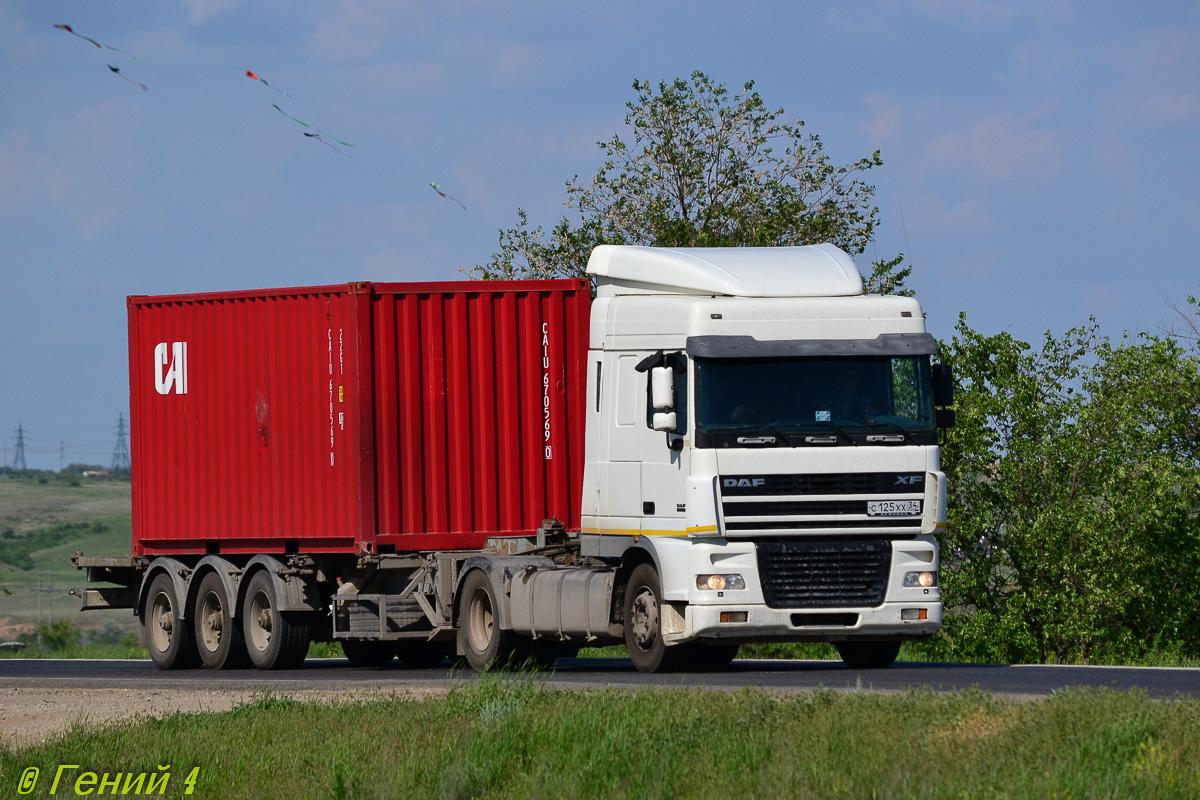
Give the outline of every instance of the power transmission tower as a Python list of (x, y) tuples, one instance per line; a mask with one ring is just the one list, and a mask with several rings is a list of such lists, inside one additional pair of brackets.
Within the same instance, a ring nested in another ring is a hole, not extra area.
[(122, 412), (119, 416), (116, 429), (117, 439), (113, 452), (111, 468), (112, 471), (131, 471), (131, 460), (129, 452), (126, 426)]
[(64, 467), (65, 445), (65, 439), (60, 438), (60, 446), (59, 450), (60, 462), (60, 473), (62, 472)]
[(23, 428), (23, 424), (19, 424), (18, 430), (15, 436), (15, 452), (12, 464), (13, 470), (28, 470), (25, 455), (25, 441)]

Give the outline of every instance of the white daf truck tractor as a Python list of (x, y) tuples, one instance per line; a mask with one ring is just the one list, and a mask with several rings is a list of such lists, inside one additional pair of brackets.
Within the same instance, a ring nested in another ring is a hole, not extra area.
[[(852, 258), (831, 245), (797, 247), (679, 249), (602, 245), (589, 258), (597, 292), (589, 307), (586, 281), (369, 284), (166, 297), (130, 297), (131, 386), (135, 463), (133, 554), (75, 558), (90, 579), (121, 585), (85, 590), (84, 608), (132, 608), (156, 666), (284, 668), (301, 662), (311, 640), (338, 641), (353, 664), (433, 664), (457, 650), (475, 669), (530, 660), (543, 663), (585, 647), (624, 642), (638, 671), (725, 666), (744, 642), (830, 642), (853, 669), (892, 665), (902, 642), (932, 636), (942, 623), (937, 535), (946, 517), (946, 481), (939, 462), (938, 431), (953, 424), (951, 373), (940, 363), (916, 299), (867, 295)], [(227, 331), (264, 331), (249, 348)]]
[(935, 635), (942, 621), (937, 533), (946, 523), (946, 481), (939, 462), (938, 430), (954, 424), (950, 367), (930, 364), (937, 347), (915, 298), (865, 295), (860, 274), (850, 256), (832, 245), (798, 247), (665, 249), (633, 246), (596, 247), (587, 266), (598, 286), (591, 310), (581, 527), (577, 539), (568, 533), (561, 548), (503, 558), (485, 554), (464, 561), (457, 606), (459, 650), (476, 669), (541, 643), (566, 648), (623, 641), (640, 672), (724, 666), (745, 642), (831, 642), (849, 668), (883, 668), (893, 664), (902, 642)]
[[(834, 246), (673, 249), (603, 245), (594, 251), (587, 266), (598, 286), (591, 314), (581, 557), (619, 566), (605, 583), (621, 597), (622, 636), (639, 671), (654, 671), (689, 664), (722, 665), (733, 658), (741, 642), (831, 642), (852, 668), (883, 668), (893, 664), (902, 642), (936, 634), (942, 620), (937, 532), (946, 522), (946, 481), (939, 462), (938, 429), (954, 425), (950, 367), (930, 364), (937, 349), (917, 300), (908, 297), (864, 295), (861, 277), (851, 257)], [(516, 629), (554, 633), (526, 619), (530, 600), (535, 617), (547, 596), (532, 587), (555, 574), (532, 570), (513, 576), (510, 615)], [(605, 574), (562, 573), (563, 585), (585, 587)], [(477, 665), (467, 627), (467, 658)]]

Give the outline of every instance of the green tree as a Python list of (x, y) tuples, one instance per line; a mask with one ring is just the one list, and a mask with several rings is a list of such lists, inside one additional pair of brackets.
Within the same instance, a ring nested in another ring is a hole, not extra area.
[[(842, 166), (830, 162), (818, 135), (805, 133), (803, 121), (782, 122), (783, 110), (769, 110), (749, 81), (737, 96), (698, 70), (689, 78), (652, 84), (634, 80), (635, 100), (627, 102), (626, 123), (633, 139), (627, 142), (618, 135), (598, 144), (606, 160), (589, 182), (574, 178), (566, 184), (566, 205), (578, 211), (577, 222), (565, 216), (547, 235), (541, 226), (531, 227), (524, 209), (519, 209), (517, 226), (499, 231), (499, 250), (488, 263), (467, 270), (472, 277), (483, 279), (582, 277), (592, 248), (605, 243), (682, 247), (725, 246), (782, 246), (830, 242), (855, 255), (863, 252), (878, 225), (878, 209), (873, 204), (874, 187), (863, 180), (867, 171), (882, 164), (879, 152)], [(911, 271), (900, 256), (873, 264), (868, 290), (912, 294), (902, 286)]]
[(1004, 333), (986, 337), (970, 329), (962, 316), (953, 341), (943, 346), (944, 357), (955, 366), (959, 389), (956, 399), (958, 426), (947, 433), (943, 457), (951, 492), (943, 553), (942, 587), (948, 615), (939, 645), (955, 656), (1002, 661), (1129, 661), (1154, 652), (1200, 657), (1200, 483), (1200, 371), (1196, 358), (1176, 340), (1137, 334), (1114, 342), (1100, 335), (1095, 323), (1057, 337), (1047, 334), (1039, 350)]

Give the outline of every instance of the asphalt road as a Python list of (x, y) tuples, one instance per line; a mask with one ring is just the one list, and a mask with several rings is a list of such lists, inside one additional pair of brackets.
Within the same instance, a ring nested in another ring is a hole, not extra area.
[[(776, 691), (806, 691), (822, 687), (838, 690), (865, 689), (891, 692), (922, 687), (938, 691), (978, 689), (1004, 696), (1039, 697), (1073, 687), (1139, 688), (1154, 697), (1200, 696), (1200, 669), (1130, 667), (1025, 666), (900, 662), (885, 670), (849, 670), (839, 662), (739, 660), (719, 672), (652, 675), (638, 673), (627, 659), (561, 659), (554, 670), (539, 674), (539, 679), (556, 686), (579, 688), (703, 687), (727, 690), (758, 688)], [(0, 688), (155, 689), (255, 690), (392, 689), (448, 688), (474, 678), (470, 671), (447, 667), (413, 670), (398, 665), (382, 668), (354, 668), (342, 659), (309, 659), (301, 669), (274, 672), (193, 670), (168, 672), (156, 670), (149, 661), (0, 659)]]

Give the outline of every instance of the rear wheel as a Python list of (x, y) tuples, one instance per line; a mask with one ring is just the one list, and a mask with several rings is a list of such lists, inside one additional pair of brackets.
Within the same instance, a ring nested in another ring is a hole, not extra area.
[(247, 665), (248, 659), (240, 625), (234, 614), (234, 602), (228, 596), (224, 584), (216, 573), (210, 572), (200, 582), (196, 597), (193, 621), (196, 645), (201, 661), (210, 669), (240, 668)]
[(351, 640), (341, 640), (341, 646), (346, 657), (353, 666), (366, 667), (377, 667), (385, 665), (392, 661), (395, 656), (395, 648), (391, 642), (377, 641)]
[(251, 579), (247, 588), (244, 604), (243, 624), (244, 638), (249, 657), (254, 666), (263, 670), (292, 668), (300, 665), (306, 656), (311, 636), (311, 621), (307, 612), (284, 612), (280, 610), (273, 581), (267, 571), (259, 570)]
[(897, 657), (901, 646), (900, 642), (843, 642), (836, 645), (842, 660), (849, 669), (882, 669), (891, 666)]
[(675, 670), (691, 649), (687, 647), (667, 647), (661, 632), (662, 597), (660, 580), (656, 570), (651, 564), (642, 564), (635, 568), (626, 587), (624, 606), (624, 638), (633, 664), (641, 672), (663, 672)]
[(475, 569), (465, 579), (460, 596), (458, 642), (465, 658), (473, 669), (481, 672), (497, 666), (506, 666), (518, 659), (522, 639), (511, 630), (501, 630), (498, 614), (498, 606), (490, 581), (485, 573)]
[(140, 621), (144, 630), (148, 650), (154, 664), (161, 669), (181, 669), (195, 667), (199, 661), (191, 629), (181, 615), (182, 607), (173, 582), (167, 574), (159, 574), (152, 580), (142, 612)]

